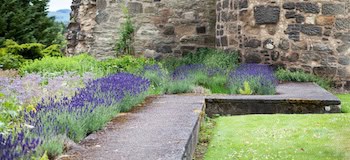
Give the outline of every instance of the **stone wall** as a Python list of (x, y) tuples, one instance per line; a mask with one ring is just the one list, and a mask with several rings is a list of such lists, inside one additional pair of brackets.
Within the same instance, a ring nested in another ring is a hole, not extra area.
[(119, 35), (121, 26), (126, 19), (122, 9), (125, 5), (129, 10), (136, 30), (133, 36), (133, 47), (136, 54), (143, 54), (148, 57), (160, 57), (164, 55), (182, 55), (202, 47), (215, 47), (227, 50), (239, 50), (243, 62), (250, 63), (262, 63), (285, 67), (291, 70), (301, 70), (330, 78), (336, 81), (338, 87), (350, 90), (350, 0), (73, 0), (72, 6), (71, 21), (68, 28), (68, 38), (67, 53), (71, 55), (87, 52), (99, 58), (105, 58), (115, 55), (114, 48)]
[(248, 63), (262, 63), (285, 67), (291, 70), (296, 70), (300, 69), (310, 73), (330, 78), (336, 81), (338, 87), (350, 90), (350, 0), (265, 0), (218, 0), (216, 5), (217, 15), (217, 47), (224, 49), (238, 49), (242, 56), (242, 61)]
[(133, 38), (133, 47), (136, 54), (141, 53), (151, 57), (157, 57), (168, 54), (181, 55), (197, 49), (201, 47), (215, 47), (215, 22), (216, 24), (215, 0), (129, 0), (125, 1), (119, 0), (74, 0), (72, 5), (71, 22), (68, 28), (68, 38), (67, 54), (78, 54), (82, 52), (88, 52), (93, 55), (100, 58), (104, 58), (115, 55), (114, 48), (120, 32), (121, 24), (126, 20), (122, 10), (122, 6), (126, 6), (131, 14), (133, 23), (136, 29)]

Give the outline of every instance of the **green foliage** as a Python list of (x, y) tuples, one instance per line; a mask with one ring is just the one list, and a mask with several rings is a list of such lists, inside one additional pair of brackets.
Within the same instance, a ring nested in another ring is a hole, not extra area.
[(115, 49), (117, 54), (131, 54), (132, 52), (132, 48), (131, 43), (132, 45), (132, 39), (134, 31), (134, 27), (132, 21), (131, 22), (131, 17), (128, 10), (124, 5), (123, 8), (123, 13), (126, 17), (126, 19), (124, 23), (122, 24), (120, 33), (118, 41), (117, 41)]
[(171, 71), (180, 66), (188, 64), (203, 64), (208, 67), (213, 68), (220, 68), (224, 70), (230, 70), (234, 68), (238, 63), (239, 55), (235, 52), (227, 52), (220, 50), (212, 49), (208, 49), (204, 48), (206, 49), (201, 49), (196, 52), (192, 53), (190, 53), (181, 58), (171, 57), (169, 57), (163, 60), (163, 63), (165, 67)]
[(49, 18), (47, 15), (47, 5), (50, 0), (7, 0), (1, 2), (0, 9), (0, 25), (0, 35), (1, 39), (11, 39), (21, 44), (28, 43), (41, 43), (46, 45), (50, 45), (53, 43), (58, 41), (57, 36), (61, 31), (62, 26), (55, 22), (53, 18)]
[(49, 74), (53, 74), (58, 73), (62, 74), (66, 72), (75, 72), (81, 75), (82, 75), (86, 72), (98, 73), (102, 76), (101, 70), (99, 67), (99, 62), (94, 58), (93, 57), (86, 54), (81, 54), (81, 55), (70, 57), (46, 57), (32, 61), (27, 62), (23, 64), (19, 70), (20, 74), (31, 73), (39, 73), (43, 75)]
[(164, 92), (168, 94), (174, 94), (185, 93), (189, 93), (193, 91), (194, 85), (192, 81), (190, 80), (176, 80), (172, 81), (167, 81), (169, 82), (165, 84), (164, 88)]
[(344, 113), (350, 113), (350, 94), (339, 94), (335, 95), (341, 100), (341, 111)]
[(139, 73), (140, 72), (143, 70), (144, 66), (151, 65), (155, 64), (156, 62), (154, 60), (145, 58), (143, 57), (137, 57), (139, 58), (129, 55), (125, 55), (117, 58), (113, 58), (104, 60), (100, 62), (100, 65), (102, 69), (105, 73), (105, 75), (107, 74), (111, 74), (119, 72)]
[(0, 68), (3, 69), (7, 70), (8, 69), (15, 69), (20, 67), (21, 65), (25, 60), (23, 57), (24, 56), (19, 55), (15, 55), (8, 53), (1, 53), (1, 48), (0, 50)]
[(33, 59), (42, 58), (43, 56), (41, 52), (44, 48), (45, 46), (42, 44), (36, 43), (32, 43), (22, 44), (20, 45), (15, 42), (11, 40), (6, 40), (4, 43), (4, 48), (1, 48), (3, 53), (4, 52), (8, 54), (19, 55), (26, 59)]
[(239, 89), (239, 93), (243, 95), (249, 95), (253, 94), (253, 91), (252, 91), (248, 81), (244, 81), (243, 88), (241, 88)]
[(62, 56), (61, 50), (59, 45), (52, 45), (46, 48), (45, 49), (45, 45), (38, 43), (31, 43), (21, 44), (21, 45), (12, 40), (5, 40), (2, 46), (3, 46), (0, 50), (0, 64), (2, 69), (16, 69), (20, 67), (22, 63), (26, 61), (26, 60), (30, 60), (39, 59), (45, 56)]
[(221, 93), (225, 94), (229, 93), (229, 91), (227, 87), (227, 78), (225, 74), (216, 74), (212, 76), (210, 76), (206, 73), (202, 72), (196, 72), (189, 76), (192, 80), (195, 85), (204, 87), (205, 88), (210, 90), (212, 94), (213, 93)]
[(288, 70), (282, 69), (278, 69), (275, 74), (278, 79), (279, 80), (285, 82), (314, 82), (320, 86), (326, 89), (330, 89), (331, 83), (331, 81), (317, 76), (312, 74), (306, 73), (302, 71), (297, 71), (293, 72)]
[(4, 96), (0, 93), (0, 133), (4, 133), (6, 134), (14, 131), (19, 129), (21, 124), (23, 121), (23, 115), (20, 113), (23, 111), (23, 107), (19, 105), (15, 99), (8, 99), (4, 100)]
[[(276, 88), (274, 84), (261, 84), (261, 80), (259, 79), (262, 77), (250, 77), (252, 78), (247, 78), (243, 83), (239, 82), (235, 82), (229, 85), (229, 89), (231, 94), (246, 94), (250, 93), (249, 95), (253, 94), (256, 95), (274, 95), (276, 92)], [(249, 85), (249, 88), (246, 87), (248, 87)], [(248, 86), (247, 85), (248, 83)]]
[[(53, 159), (63, 153), (64, 149), (64, 141), (66, 138), (66, 137), (59, 135), (61, 136), (55, 136), (47, 137), (44, 139), (43, 140), (43, 144), (37, 148), (37, 153), (42, 154), (45, 153), (50, 158), (48, 159)], [(44, 154), (43, 158), (46, 155)], [(41, 156), (43, 155), (39, 155), (37, 156)]]
[(50, 46), (41, 51), (41, 54), (45, 56), (56, 57), (62, 57), (63, 55), (62, 51), (61, 53), (61, 48), (58, 44), (54, 44)]

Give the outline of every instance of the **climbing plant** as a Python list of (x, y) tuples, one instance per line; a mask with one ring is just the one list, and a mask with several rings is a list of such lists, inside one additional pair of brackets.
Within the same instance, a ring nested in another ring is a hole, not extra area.
[(131, 54), (132, 52), (132, 46), (131, 46), (133, 34), (134, 32), (134, 27), (132, 23), (131, 17), (129, 13), (129, 11), (126, 6), (122, 6), (123, 12), (124, 16), (125, 14), (126, 19), (124, 23), (122, 25), (120, 33), (119, 38), (117, 41), (115, 49), (117, 54)]

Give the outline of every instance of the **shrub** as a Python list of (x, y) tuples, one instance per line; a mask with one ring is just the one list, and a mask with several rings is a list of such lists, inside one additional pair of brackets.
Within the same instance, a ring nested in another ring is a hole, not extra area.
[(145, 66), (153, 65), (157, 63), (154, 60), (145, 58), (143, 57), (135, 57), (128, 55), (124, 55), (126, 56), (121, 56), (117, 58), (112, 58), (104, 60), (100, 62), (100, 66), (102, 69), (104, 73), (104, 75), (113, 74), (120, 72), (126, 72), (138, 74), (142, 72)]
[(330, 89), (331, 83), (331, 81), (317, 76), (312, 74), (306, 73), (302, 71), (297, 71), (293, 72), (285, 69), (278, 69), (275, 74), (276, 76), (279, 81), (288, 82), (314, 82), (320, 86), (326, 89)]
[(45, 45), (38, 43), (30, 43), (22, 44), (20, 45), (15, 42), (11, 40), (6, 40), (4, 43), (4, 45), (3, 52), (14, 55), (19, 55), (26, 59), (34, 59), (41, 58), (44, 56), (41, 52), (45, 47)]
[(10, 53), (1, 53), (1, 50), (0, 52), (0, 68), (5, 70), (10, 69), (16, 69), (20, 67), (23, 62), (25, 62), (25, 58), (24, 60), (23, 56), (19, 55), (15, 55)]
[[(229, 77), (230, 92), (233, 94), (241, 94), (240, 90), (243, 92), (247, 91), (247, 87), (249, 86), (249, 93), (253, 94), (264, 95), (268, 95), (275, 94), (276, 90), (277, 80), (272, 70), (269, 66), (265, 65), (257, 64), (242, 64), (242, 65), (238, 67), (235, 71), (231, 72), (230, 76)], [(246, 83), (246, 86), (243, 84)]]
[(61, 53), (61, 48), (58, 44), (54, 44), (50, 46), (41, 51), (42, 55), (46, 56), (55, 57), (62, 57), (63, 55), (62, 51)]
[(99, 67), (99, 62), (94, 58), (93, 57), (86, 54), (81, 54), (81, 55), (70, 57), (46, 57), (32, 61), (24, 63), (20, 68), (19, 70), (22, 75), (26, 73), (38, 73), (44, 75), (48, 73), (56, 73), (63, 74), (67, 72), (74, 72), (79, 74), (82, 75), (86, 72), (90, 72), (99, 74), (99, 76), (100, 76), (104, 75)]

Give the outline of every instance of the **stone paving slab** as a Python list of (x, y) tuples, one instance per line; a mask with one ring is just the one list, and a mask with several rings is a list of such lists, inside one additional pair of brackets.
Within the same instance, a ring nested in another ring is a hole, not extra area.
[(134, 112), (128, 113), (125, 120), (119, 120), (100, 135), (90, 135), (82, 144), (86, 146), (87, 150), (83, 153), (81, 153), (82, 159), (89, 160), (170, 160), (191, 159), (191, 155), (194, 151), (194, 148), (197, 141), (197, 136), (199, 129), (199, 124), (204, 102), (204, 96), (194, 96), (188, 95), (184, 96), (178, 95), (166, 95), (157, 98), (145, 107), (142, 108)]
[(313, 83), (285, 83), (277, 86), (277, 95), (218, 95), (210, 96), (206, 98), (206, 106), (205, 113), (210, 117), (217, 114), (222, 115), (233, 115), (256, 114), (273, 114), (277, 113), (292, 114), (321, 113), (340, 113), (340, 100), (335, 96), (324, 89)]

